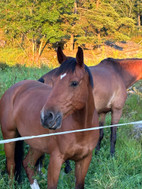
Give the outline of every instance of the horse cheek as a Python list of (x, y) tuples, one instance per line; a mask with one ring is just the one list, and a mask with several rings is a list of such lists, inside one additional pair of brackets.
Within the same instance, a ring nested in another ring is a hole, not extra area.
[(86, 94), (78, 94), (73, 98), (75, 99), (74, 102), (74, 107), (78, 110), (82, 109), (86, 104), (88, 97), (88, 95)]

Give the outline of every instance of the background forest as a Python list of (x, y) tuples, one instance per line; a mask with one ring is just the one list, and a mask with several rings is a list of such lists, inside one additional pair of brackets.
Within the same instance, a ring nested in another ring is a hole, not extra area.
[[(75, 56), (78, 46), (82, 46), (84, 53), (85, 63), (90, 66), (97, 64), (102, 60), (109, 57), (116, 58), (142, 58), (142, 0), (0, 0), (0, 98), (8, 88), (19, 81), (27, 79), (38, 79), (53, 68), (58, 66), (56, 51), (57, 46), (62, 46), (64, 53), (68, 56)], [(142, 137), (141, 130), (135, 129), (135, 125), (120, 127), (117, 132), (116, 154), (114, 158), (110, 158), (110, 129), (104, 129), (105, 135), (100, 152), (97, 157), (93, 151), (93, 157), (86, 177), (85, 184), (86, 189), (142, 189)], [(119, 123), (127, 123), (142, 120), (142, 100), (141, 96), (130, 92), (123, 110), (123, 114)], [(0, 189), (11, 189), (6, 168), (6, 159), (4, 149), (4, 145), (0, 145)], [(74, 162), (71, 162), (72, 171), (67, 176), (64, 172), (64, 164), (62, 167), (58, 184), (58, 189), (70, 189), (74, 188), (75, 179), (74, 174)], [(47, 169), (49, 161), (48, 154), (43, 161), (42, 174), (36, 174), (35, 177), (37, 179), (41, 189), (47, 188)], [(22, 171), (22, 182), (19, 186), (17, 183), (13, 183), (13, 188), (22, 189), (29, 189), (30, 185), (24, 169)], [(135, 84), (135, 86), (141, 94), (142, 90), (142, 80)], [(106, 125), (111, 124), (111, 118), (109, 113), (106, 121)], [(25, 143), (25, 155), (28, 151), (28, 147)], [(0, 141), (3, 138), (0, 130)]]
[[(11, 62), (15, 55), (17, 57), (25, 57), (21, 61), (25, 63), (25, 59), (30, 56), (32, 60), (28, 60), (28, 62), (38, 62), (44, 50), (55, 49), (59, 45), (63, 46), (65, 49), (72, 50), (78, 46), (82, 46), (85, 49), (99, 49), (103, 44), (112, 46), (118, 41), (123, 43), (132, 39), (138, 43), (142, 43), (142, 0), (68, 0), (0, 0), (0, 49), (2, 56), (0, 61), (5, 62), (10, 61), (4, 57), (10, 56)], [(1, 50), (2, 47), (15, 48), (6, 52)], [(20, 61), (15, 59), (12, 61)], [(21, 52), (23, 56), (20, 56)]]

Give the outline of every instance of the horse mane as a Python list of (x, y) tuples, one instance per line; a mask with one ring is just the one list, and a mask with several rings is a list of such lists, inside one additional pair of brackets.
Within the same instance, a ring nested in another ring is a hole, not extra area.
[(142, 59), (140, 58), (133, 58), (119, 59), (109, 58), (107, 58), (103, 60), (99, 63), (102, 64), (106, 64), (110, 65), (111, 64), (116, 67), (118, 64), (123, 64), (128, 63), (128, 62), (133, 64), (133, 61), (141, 61)]
[[(112, 66), (114, 66), (114, 64), (117, 64), (119, 59), (120, 60), (121, 59), (107, 58), (101, 61), (100, 64), (107, 64), (107, 65), (111, 65), (112, 64)], [(115, 65), (115, 66), (117, 66)]]
[[(77, 65), (76, 58), (70, 58), (66, 60), (65, 60), (57, 70), (55, 73), (55, 76), (58, 76), (62, 74), (71, 72), (74, 73), (76, 66)], [(89, 82), (93, 89), (94, 84), (93, 83), (93, 78), (90, 70), (85, 64), (85, 71), (88, 73), (89, 77)]]
[(103, 60), (100, 62), (100, 66), (102, 63), (102, 65), (106, 65), (111, 66), (117, 73), (117, 71), (121, 71), (122, 68), (121, 67), (119, 61), (122, 59), (120, 59), (107, 58)]
[(93, 77), (91, 72), (88, 66), (85, 65), (85, 69), (87, 72), (89, 76), (89, 82), (93, 89), (94, 86)]
[(138, 58), (133, 58), (119, 59), (109, 58), (107, 58), (105, 59), (100, 62), (100, 65), (106, 65), (110, 66), (117, 72), (121, 72), (125, 66), (128, 67), (132, 65), (133, 63), (137, 61), (138, 64), (140, 65), (142, 61), (142, 59)]

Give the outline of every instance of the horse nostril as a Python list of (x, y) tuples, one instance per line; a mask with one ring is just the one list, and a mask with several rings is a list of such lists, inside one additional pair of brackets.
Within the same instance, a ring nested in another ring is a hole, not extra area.
[(55, 117), (53, 112), (48, 111), (46, 114), (46, 119), (48, 119), (50, 121), (54, 120), (54, 116)]

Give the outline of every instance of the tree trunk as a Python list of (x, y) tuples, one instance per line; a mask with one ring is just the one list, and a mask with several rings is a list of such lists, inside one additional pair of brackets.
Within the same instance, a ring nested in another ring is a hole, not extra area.
[(71, 34), (70, 43), (70, 50), (72, 51), (74, 48), (74, 36), (75, 35)]
[[(73, 50), (74, 48), (74, 34), (71, 34), (70, 43), (70, 50)], [(74, 3), (74, 14), (77, 14), (77, 0), (75, 0)]]
[(99, 7), (100, 0), (97, 0), (96, 3), (96, 9), (100, 8)]
[(40, 52), (39, 54), (39, 58), (41, 56), (45, 48), (49, 41), (50, 40), (47, 40)]
[(100, 31), (99, 29), (97, 36), (98, 36), (98, 46), (100, 46), (101, 42), (101, 38)]
[(138, 27), (142, 26), (141, 25), (140, 14), (138, 14)]
[[(97, 37), (98, 35), (98, 46), (100, 46), (101, 41), (100, 30), (99, 28), (98, 32)], [(96, 3), (96, 9), (100, 8), (99, 7), (100, 0), (97, 0)]]
[(74, 5), (74, 14), (77, 14), (77, 1), (75, 0)]
[(34, 39), (32, 39), (32, 43), (33, 49), (32, 47), (33, 55), (33, 63), (35, 60), (35, 43)]

